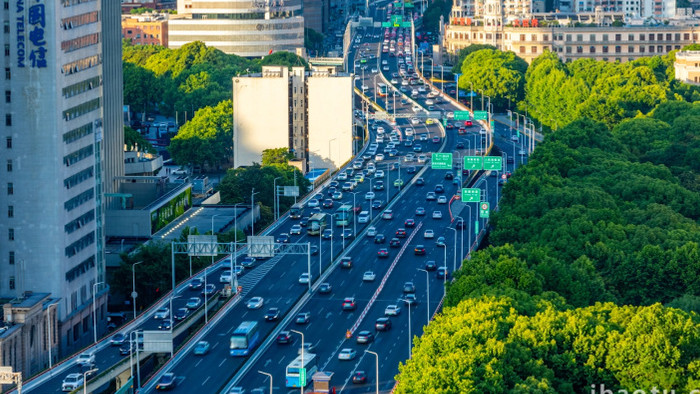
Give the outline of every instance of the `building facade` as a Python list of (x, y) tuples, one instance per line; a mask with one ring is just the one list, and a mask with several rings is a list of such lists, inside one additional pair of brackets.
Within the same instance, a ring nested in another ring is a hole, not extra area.
[(675, 79), (676, 79), (682, 82), (695, 85), (700, 86), (700, 51), (680, 51), (676, 53), (676, 59), (674, 64), (675, 72)]
[(304, 33), (303, 0), (234, 0), (222, 2), (213, 2), (209, 0), (178, 0), (178, 15), (170, 18), (168, 29), (168, 47), (175, 49), (194, 41), (202, 41), (208, 46), (217, 48), (226, 53), (247, 57), (261, 57), (277, 51), (286, 51), (293, 52), (304, 46)]
[(129, 39), (133, 45), (155, 45), (168, 46), (168, 14), (150, 14), (146, 15), (122, 15), (121, 20), (121, 34), (122, 38)]
[(330, 4), (330, 0), (303, 0), (303, 4), (305, 27), (310, 28), (319, 33), (327, 33), (329, 26)]
[(299, 159), (307, 163), (306, 168), (336, 168), (352, 157), (352, 130), (353, 98), (352, 77), (348, 74), (337, 74), (330, 71), (320, 71), (306, 72), (303, 67), (295, 67), (290, 71), (286, 66), (264, 66), (261, 74), (233, 78), (234, 146), (234, 168), (261, 162), (262, 150), (286, 147)]
[(449, 24), (446, 29), (443, 43), (448, 53), (456, 54), (461, 49), (473, 44), (490, 44), (503, 51), (512, 51), (529, 63), (545, 51), (555, 51), (564, 62), (568, 62), (584, 58), (607, 61), (630, 61), (644, 57), (667, 54), (673, 50), (677, 50), (687, 45), (698, 42), (699, 27), (691, 26), (587, 27), (519, 27), (507, 26), (494, 29), (481, 25), (463, 25)]
[(10, 0), (0, 12), (4, 27), (4, 73), (1, 84), (5, 99), (2, 105), (2, 119), (0, 155), (3, 191), (0, 195), (0, 297), (22, 299), (27, 292), (47, 293), (59, 300), (56, 311), (60, 324), (61, 351), (65, 352), (85, 345), (93, 340), (92, 301), (95, 293), (98, 325), (106, 314), (106, 292), (104, 258), (104, 214), (103, 193), (112, 186), (108, 180), (123, 170), (123, 152), (121, 50), (119, 31), (120, 3), (108, 0), (36, 0), (31, 2)]

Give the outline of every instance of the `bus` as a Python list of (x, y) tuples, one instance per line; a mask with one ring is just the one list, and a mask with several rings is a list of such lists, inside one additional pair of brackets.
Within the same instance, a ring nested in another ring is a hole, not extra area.
[(300, 219), (303, 212), (303, 205), (302, 203), (298, 203), (293, 205), (290, 209), (290, 213), (289, 214), (291, 219)]
[(377, 84), (378, 88), (378, 95), (381, 97), (386, 97), (387, 95), (387, 85), (383, 83), (379, 83)]
[[(292, 361), (286, 368), (285, 375), (286, 373), (286, 387), (291, 388), (306, 387), (311, 381), (312, 376), (318, 371), (317, 363), (317, 359), (315, 354), (305, 352)], [(300, 370), (305, 368), (305, 375), (304, 379), (301, 379), (300, 374)], [(303, 358), (303, 364), (302, 361), (302, 356)]]
[(354, 216), (354, 212), (351, 205), (347, 204), (343, 204), (335, 213), (334, 217), (335, 221), (335, 225), (338, 227), (349, 226), (352, 222)]
[(236, 329), (230, 337), (230, 356), (247, 356), (254, 350), (261, 340), (257, 321), (243, 321)]
[(307, 233), (310, 235), (320, 235), (327, 226), (328, 224), (328, 215), (324, 213), (317, 213), (312, 215), (308, 222), (307, 229)]

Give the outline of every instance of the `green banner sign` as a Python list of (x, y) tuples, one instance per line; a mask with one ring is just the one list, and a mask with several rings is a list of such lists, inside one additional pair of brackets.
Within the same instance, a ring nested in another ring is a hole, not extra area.
[(464, 159), (464, 169), (473, 170), (479, 170), (483, 169), (484, 164), (483, 161), (484, 158), (481, 156), (465, 156)]
[(411, 22), (402, 22), (400, 25), (400, 27), (407, 28), (411, 28)]
[(387, 28), (392, 27), (392, 26), (391, 22), (382, 22), (381, 25), (383, 28)]
[(502, 169), (502, 157), (500, 156), (486, 156), (488, 157), (484, 157), (484, 169), (487, 170), (492, 170), (501, 171)]
[(158, 231), (190, 209), (192, 205), (192, 192), (191, 187), (188, 187), (162, 206), (156, 209), (151, 211), (151, 233), (154, 234)]
[(491, 120), (490, 123), (490, 128), (491, 130), (495, 130), (495, 125), (494, 120)]
[(431, 160), (431, 169), (443, 169), (452, 170), (452, 153), (432, 153)]
[(489, 218), (489, 203), (487, 202), (481, 202), (479, 205), (479, 212), (480, 218)]
[(474, 111), (474, 119), (477, 120), (486, 120), (488, 119), (488, 115), (487, 111)]
[(454, 119), (457, 120), (470, 120), (471, 118), (470, 112), (468, 111), (454, 111)]
[(461, 200), (466, 203), (471, 202), (479, 202), (481, 199), (481, 189), (479, 188), (462, 188), (461, 193)]

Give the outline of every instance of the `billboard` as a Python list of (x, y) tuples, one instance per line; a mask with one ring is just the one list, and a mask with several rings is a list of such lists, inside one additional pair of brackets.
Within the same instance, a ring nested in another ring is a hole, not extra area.
[(151, 234), (155, 234), (158, 231), (190, 209), (192, 205), (191, 187), (188, 187), (169, 201), (151, 212)]

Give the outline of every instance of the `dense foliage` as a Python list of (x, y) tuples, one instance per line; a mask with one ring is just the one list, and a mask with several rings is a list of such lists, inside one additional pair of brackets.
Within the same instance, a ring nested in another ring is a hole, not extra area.
[(515, 103), (522, 99), (525, 85), (525, 74), (527, 70), (527, 63), (512, 52), (503, 52), (491, 49), (482, 49), (467, 55), (463, 62), (459, 79), (459, 88), (464, 91), (471, 91), (472, 87), (481, 94), (491, 98), (491, 103), (496, 107), (497, 111), (507, 107), (509, 102)]
[(439, 32), (440, 24), (440, 18), (441, 16), (446, 24), (449, 20), (448, 17), (452, 6), (452, 2), (443, 0), (434, 0), (436, 1), (430, 2), (422, 17), (423, 30), (436, 34)]
[(124, 128), (124, 144), (128, 150), (132, 150), (133, 148), (137, 147), (139, 151), (155, 154), (156, 151), (152, 144), (145, 139), (140, 133), (130, 127), (126, 126)]

